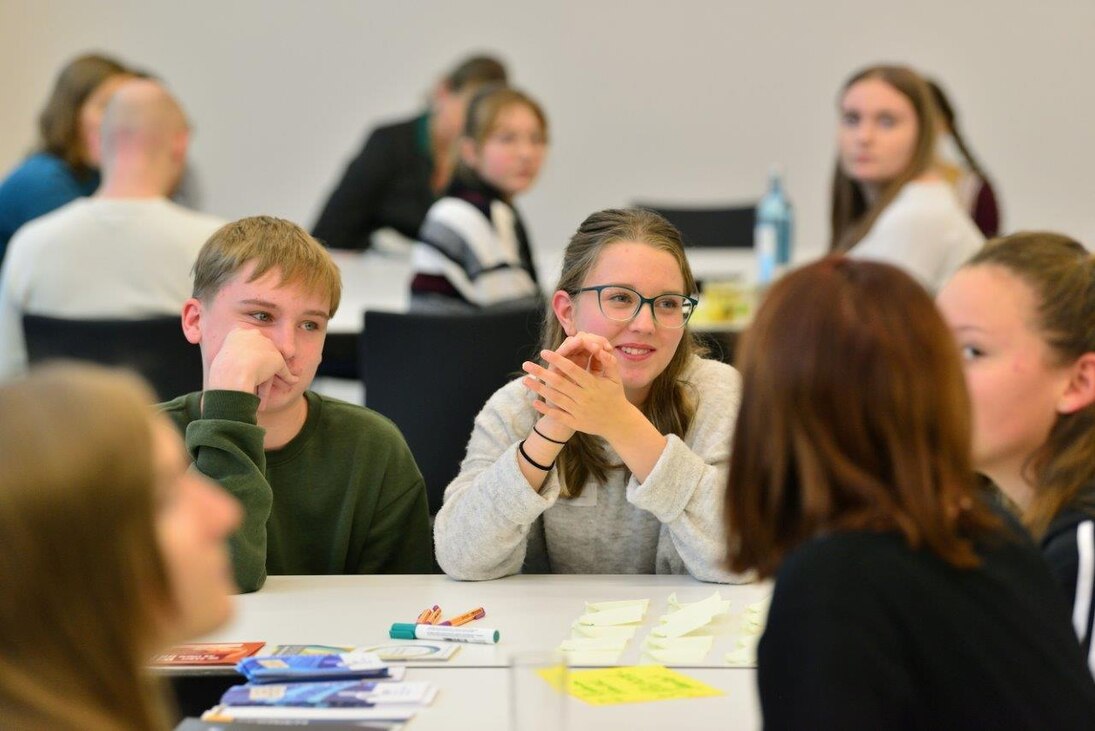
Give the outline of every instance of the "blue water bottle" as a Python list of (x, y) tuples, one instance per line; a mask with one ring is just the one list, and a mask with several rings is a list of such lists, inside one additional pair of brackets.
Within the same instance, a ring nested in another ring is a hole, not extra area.
[(758, 203), (756, 211), (756, 227), (754, 237), (754, 245), (758, 260), (758, 284), (763, 285), (769, 284), (774, 278), (778, 270), (785, 268), (790, 263), (793, 243), (793, 213), (791, 204), (784, 191), (779, 169), (773, 168), (769, 180), (768, 190)]

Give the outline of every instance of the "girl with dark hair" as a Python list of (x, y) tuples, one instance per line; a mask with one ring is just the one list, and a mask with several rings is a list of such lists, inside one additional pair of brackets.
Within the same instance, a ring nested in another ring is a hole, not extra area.
[(0, 261), (12, 235), (23, 224), (80, 197), (91, 195), (99, 185), (99, 152), (96, 142), (103, 113), (113, 92), (132, 73), (116, 60), (99, 54), (88, 54), (71, 60), (58, 76), (50, 97), (39, 118), (39, 149), (16, 167), (0, 185)]
[(703, 358), (687, 324), (696, 303), (696, 287), (678, 231), (660, 216), (644, 209), (598, 211), (584, 221), (566, 248), (560, 281), (547, 311), (540, 362), (524, 364), (528, 377), (511, 382), (493, 395), (477, 417), (460, 474), (446, 489), (444, 503), (435, 521), (436, 556), (443, 570), (458, 579), (492, 579), (520, 572), (589, 573), (688, 573), (703, 581), (741, 581), (722, 567), (725, 545), (718, 508), (727, 468), (729, 440), (740, 395), (737, 373), (728, 365)]
[(1019, 507), (1024, 522), (1041, 545), (1044, 556), (1071, 603), (1074, 628), (1095, 674), (1092, 634), (1095, 617), (1095, 258), (1079, 243), (1062, 235), (1031, 231), (993, 240), (958, 273), (939, 295), (938, 304), (960, 347), (973, 408), (973, 464)]
[(934, 169), (936, 146), (936, 114), (929, 87), (919, 75), (904, 66), (872, 66), (853, 75), (843, 88), (840, 101), (839, 152), (832, 187), (832, 234), (829, 249), (858, 258), (886, 261), (907, 271), (931, 291), (937, 291), (958, 266), (979, 248), (984, 239), (966, 213), (962, 210), (952, 189)]
[(907, 275), (889, 264), (831, 257), (785, 275), (770, 290), (739, 347), (744, 396), (734, 436), (725, 507), (731, 568), (776, 577), (766, 628), (757, 649), (757, 676), (765, 729), (1089, 729), (1095, 727), (1095, 688), (1067, 622), (1067, 610), (1042, 559), (1021, 528), (993, 509), (979, 493), (970, 461), (970, 416), (961, 364), (950, 333), (926, 292)]

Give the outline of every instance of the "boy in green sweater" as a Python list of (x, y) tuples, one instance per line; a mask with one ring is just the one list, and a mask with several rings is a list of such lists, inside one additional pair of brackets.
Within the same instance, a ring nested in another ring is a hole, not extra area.
[(185, 434), (186, 445), (199, 471), (220, 483), (244, 505), (245, 517), (232, 542), (235, 577), (242, 592), (259, 590), (268, 574), (429, 573), (432, 569), (432, 548), (424, 483), (402, 435), (389, 420), (372, 411), (308, 391), (320, 361), (328, 322), (338, 307), (341, 291), (340, 273), (323, 246), (294, 223), (266, 216), (238, 220), (219, 229), (202, 248), (194, 268), (193, 296), (182, 308), (182, 326), (188, 341), (201, 345), (205, 390), (179, 397), (161, 406)]

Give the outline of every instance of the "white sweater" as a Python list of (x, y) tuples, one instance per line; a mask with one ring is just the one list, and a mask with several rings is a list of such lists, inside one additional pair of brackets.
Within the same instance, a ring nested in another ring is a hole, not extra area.
[(12, 238), (0, 274), (0, 379), (12, 377), (26, 370), (26, 354), (21, 315), (28, 313), (75, 319), (136, 318), (179, 313), (192, 290), (190, 273), (200, 247), (224, 221), (183, 208), (165, 199), (106, 199), (80, 198), (20, 228)]
[[(560, 499), (560, 475), (552, 469), (540, 492), (533, 490), (521, 473), (516, 460), (517, 444), (528, 435), (539, 415), (530, 405), (535, 396), (516, 379), (494, 394), (477, 417), (460, 474), (446, 489), (443, 507), (437, 515), (434, 529), (438, 562), (446, 573), (461, 580), (486, 580), (521, 572), (690, 574), (699, 580), (736, 583), (751, 580), (731, 573), (723, 565), (727, 543), (723, 523), (723, 504), (727, 480), (731, 436), (741, 398), (740, 376), (734, 368), (720, 362), (695, 358), (686, 368), (682, 380), (691, 385), (697, 398), (697, 412), (684, 439), (671, 435), (654, 468), (642, 485), (622, 467), (611, 471), (605, 484), (588, 481), (577, 499)], [(606, 444), (610, 462), (623, 462)]]
[(852, 257), (882, 261), (898, 266), (913, 276), (932, 293), (938, 292), (954, 272), (984, 244), (984, 237), (961, 206), (951, 186), (941, 180), (907, 183), (887, 208), (883, 210), (866, 236), (848, 252)]

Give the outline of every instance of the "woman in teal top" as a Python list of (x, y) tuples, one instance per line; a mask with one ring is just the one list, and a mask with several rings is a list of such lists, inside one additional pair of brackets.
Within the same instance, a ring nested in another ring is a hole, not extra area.
[(39, 117), (39, 149), (20, 163), (0, 184), (0, 261), (12, 236), (20, 226), (77, 198), (92, 194), (99, 185), (98, 150), (94, 140), (104, 109), (112, 93), (130, 72), (117, 61), (101, 55), (89, 54), (73, 59), (60, 73), (45, 107)]

